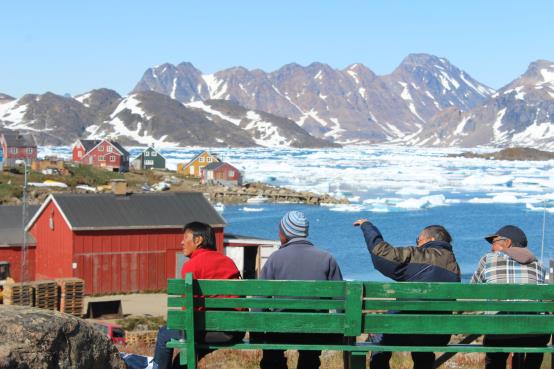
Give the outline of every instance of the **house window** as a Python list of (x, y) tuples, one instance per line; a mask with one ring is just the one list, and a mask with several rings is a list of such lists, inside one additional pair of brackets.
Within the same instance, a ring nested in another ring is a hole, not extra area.
[(98, 151), (104, 151), (104, 147), (103, 146), (99, 146), (98, 149)]
[(209, 164), (210, 163), (212, 162), (212, 158), (211, 157), (207, 157), (206, 160)]
[(204, 161), (204, 157), (200, 157), (199, 160), (199, 162), (203, 163)]
[(151, 152), (151, 156), (153, 157), (157, 156), (157, 152)]
[(113, 152), (113, 147), (112, 146), (108, 146), (107, 149), (108, 152)]
[(150, 156), (150, 153), (147, 151), (145, 151), (144, 154), (145, 157)]
[(103, 156), (99, 156), (99, 161), (105, 161), (105, 157)]
[(32, 154), (33, 152), (33, 148), (27, 148), (26, 151), (27, 154)]
[(77, 154), (77, 155), (80, 159), (83, 155), (83, 152), (82, 151), (78, 151)]
[(234, 177), (235, 175), (235, 171), (233, 170), (229, 170), (228, 175), (230, 177)]
[(89, 164), (93, 164), (93, 162), (94, 160), (92, 156), (89, 156)]
[(18, 150), (17, 148), (13, 147), (14, 148), (10, 148), (10, 152), (13, 154), (17, 154)]
[(154, 165), (154, 161), (152, 160), (145, 160), (144, 163), (146, 165)]
[(117, 161), (116, 160), (115, 156), (113, 155), (110, 156), (110, 161), (113, 162)]

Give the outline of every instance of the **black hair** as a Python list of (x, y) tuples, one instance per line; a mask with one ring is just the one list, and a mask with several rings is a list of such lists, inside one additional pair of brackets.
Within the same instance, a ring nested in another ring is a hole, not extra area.
[(433, 238), (438, 241), (443, 241), (448, 243), (452, 243), (453, 240), (450, 234), (446, 229), (444, 226), (438, 225), (429, 225), (423, 229), (421, 233), (423, 234), (424, 233), (428, 239)]
[(213, 230), (211, 226), (207, 224), (199, 222), (192, 222), (187, 224), (186, 224), (184, 228), (184, 232), (191, 231), (194, 237), (198, 236), (202, 237), (202, 243), (197, 247), (200, 248), (214, 250), (216, 249), (215, 245), (214, 240)]

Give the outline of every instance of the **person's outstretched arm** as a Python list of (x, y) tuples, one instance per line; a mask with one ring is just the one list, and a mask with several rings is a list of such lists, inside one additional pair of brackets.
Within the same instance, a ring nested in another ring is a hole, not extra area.
[(411, 259), (415, 247), (395, 247), (384, 240), (378, 228), (365, 218), (354, 222), (354, 226), (359, 226), (363, 233), (367, 248), (372, 258), (374, 267), (384, 275), (395, 280), (404, 280), (406, 273), (406, 267)]

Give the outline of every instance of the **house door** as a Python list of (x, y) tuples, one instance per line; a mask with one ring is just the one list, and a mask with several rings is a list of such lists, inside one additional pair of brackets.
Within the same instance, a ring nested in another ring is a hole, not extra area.
[(195, 170), (194, 166), (190, 166), (189, 169), (189, 173), (190, 175), (194, 175), (195, 174)]

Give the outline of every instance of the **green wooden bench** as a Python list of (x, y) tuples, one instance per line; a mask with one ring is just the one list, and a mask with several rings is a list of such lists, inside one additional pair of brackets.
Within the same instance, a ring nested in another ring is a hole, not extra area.
[[(168, 284), (168, 328), (185, 330), (185, 340), (172, 340), (167, 346), (181, 350), (180, 361), (191, 369), (196, 368), (196, 351), (199, 347), (213, 349), (221, 348), (238, 350), (251, 349), (337, 350), (349, 353), (349, 367), (354, 368), (365, 368), (365, 353), (372, 351), (409, 351), (455, 353), (460, 352), (497, 352), (554, 353), (554, 347), (488, 347), (477, 344), (451, 344), (447, 346), (383, 346), (365, 342), (329, 345), (254, 343), (247, 342), (225, 346), (219, 345), (203, 345), (194, 341), (194, 330), (341, 334), (346, 337), (357, 337), (364, 333), (460, 334), (467, 335), (498, 334), (550, 334), (554, 332), (554, 290), (554, 285), (476, 285), (452, 283), (415, 283), (340, 281), (275, 281), (253, 280), (194, 280), (190, 274), (184, 279), (169, 279)], [(217, 298), (212, 295), (236, 295), (240, 298)], [(401, 310), (399, 314), (386, 314), (386, 310)], [(250, 311), (224, 310), (244, 307)], [(261, 311), (257, 309), (277, 309), (286, 311)], [(499, 311), (509, 314), (493, 314)]]

